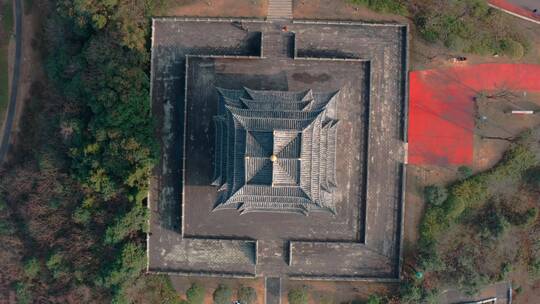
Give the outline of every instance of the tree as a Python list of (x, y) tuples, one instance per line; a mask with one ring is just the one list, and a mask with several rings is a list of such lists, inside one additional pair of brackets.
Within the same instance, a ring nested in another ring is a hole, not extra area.
[(115, 220), (114, 224), (108, 227), (106, 231), (105, 238), (105, 244), (115, 244), (121, 241), (129, 235), (140, 231), (144, 231), (145, 229), (147, 217), (147, 208), (144, 207), (141, 202), (136, 202), (131, 210), (125, 214), (120, 216)]
[(204, 286), (200, 284), (196, 283), (193, 283), (190, 288), (186, 291), (186, 295), (188, 303), (191, 304), (202, 304), (204, 300), (205, 290)]
[(241, 286), (238, 291), (238, 300), (239, 300), (241, 304), (251, 304), (256, 302), (257, 300), (257, 296), (256, 292), (254, 288), (250, 287)]
[(24, 269), (24, 273), (29, 280), (34, 280), (32, 279), (36, 278), (40, 271), (40, 266), (39, 262), (36, 258), (32, 258), (26, 262), (25, 261), (23, 271)]
[(439, 186), (434, 185), (430, 185), (430, 186), (425, 187), (424, 192), (426, 200), (429, 204), (436, 206), (440, 205), (447, 199), (448, 195), (446, 188)]
[(47, 260), (46, 267), (50, 270), (53, 277), (53, 278), (57, 279), (66, 274), (69, 269), (65, 258), (62, 253), (58, 252), (54, 252), (56, 253), (51, 254)]
[(76, 223), (85, 225), (89, 223), (91, 220), (91, 212), (87, 208), (81, 207), (79, 207), (73, 212), (72, 217), (73, 221)]
[(106, 265), (103, 278), (99, 284), (108, 288), (112, 288), (116, 294), (121, 284), (127, 282), (131, 282), (138, 277), (146, 265), (146, 253), (143, 247), (134, 243), (126, 243), (122, 248), (120, 254), (110, 265)]
[(62, 254), (58, 252), (51, 254), (47, 260), (46, 266), (51, 272), (54, 278), (58, 278), (59, 277), (65, 272), (66, 268), (66, 266), (64, 258)]
[(215, 304), (228, 304), (231, 302), (232, 296), (232, 290), (229, 286), (222, 284), (220, 284), (213, 294), (213, 299)]
[(34, 302), (32, 301), (33, 299), (32, 294), (30, 290), (30, 285), (26, 283), (20, 282), (19, 282), (15, 285), (15, 289), (17, 297), (17, 303), (25, 304)]

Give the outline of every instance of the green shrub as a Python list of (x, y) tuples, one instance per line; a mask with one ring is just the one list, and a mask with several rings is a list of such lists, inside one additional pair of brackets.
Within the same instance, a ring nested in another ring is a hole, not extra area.
[(142, 275), (132, 282), (127, 284), (123, 284), (121, 289), (115, 298), (116, 304), (133, 304), (138, 303), (143, 304), (190, 304), (186, 300), (182, 300), (179, 294), (172, 285), (169, 276), (165, 275)]
[(505, 211), (504, 215), (511, 224), (514, 225), (523, 227), (528, 226), (535, 222), (537, 218), (538, 214), (538, 208), (536, 208), (532, 207), (521, 213), (519, 212), (513, 212), (509, 210), (505, 210)]
[(438, 289), (433, 289), (424, 291), (423, 300), (424, 298), (423, 303), (428, 304), (438, 304), (440, 303), (439, 298), (440, 294)]
[(526, 172), (538, 164), (538, 160), (536, 154), (531, 148), (529, 144), (523, 143), (513, 145), (507, 152), (506, 152), (501, 163), (497, 165), (494, 169), (488, 172), (489, 177), (491, 178), (491, 182), (494, 182), (504, 180), (520, 180)]
[[(527, 183), (535, 189), (536, 189), (540, 188), (540, 167), (534, 167), (534, 168), (527, 170), (525, 174), (525, 179)], [(1, 212), (1, 208), (0, 210)]]
[(22, 282), (18, 282), (15, 286), (15, 288), (17, 299), (17, 303), (22, 304), (32, 303), (31, 285)]
[(461, 52), (468, 48), (469, 47), (469, 43), (468, 43), (461, 37), (453, 33), (448, 35), (444, 41), (444, 45), (452, 51)]
[[(446, 269), (446, 265), (440, 257), (436, 249), (435, 243), (431, 245), (428, 245), (419, 249), (419, 256), (420, 258), (418, 262), (418, 268), (426, 272), (444, 271)], [(421, 245), (425, 242), (423, 242), (419, 245)]]
[(478, 248), (474, 246), (465, 246), (461, 248), (460, 253), (452, 262), (453, 266), (452, 271), (445, 273), (449, 282), (456, 284), (459, 289), (468, 295), (472, 295), (477, 294), (479, 290), (489, 283), (489, 277), (486, 275), (478, 271), (479, 268), (476, 262), (477, 260), (481, 259), (481, 254)]
[(417, 285), (410, 281), (406, 281), (406, 282), (401, 284), (399, 289), (400, 297), (400, 303), (405, 304), (414, 304), (421, 303), (421, 301), (423, 297), (423, 291), (421, 287)]
[(14, 22), (13, 10), (12, 3), (11, 1), (5, 1), (7, 2), (0, 3), (1, 8), (2, 8), (0, 16), (1, 20), (1, 24), (3, 29), (8, 35), (11, 34), (13, 28)]
[(516, 59), (518, 59), (524, 56), (525, 51), (524, 46), (520, 43), (510, 38), (505, 38), (500, 41), (500, 49), (503, 54), (509, 57)]
[(512, 270), (512, 268), (513, 268), (511, 263), (502, 263), (500, 272), (498, 277), (498, 281), (501, 281), (507, 279), (508, 275)]
[(288, 298), (289, 304), (307, 304), (308, 302), (308, 296), (307, 289), (304, 285), (304, 287), (298, 288), (293, 289), (288, 292)]
[(252, 304), (256, 302), (257, 300), (257, 296), (256, 292), (254, 288), (250, 287), (241, 286), (238, 291), (238, 299), (241, 304)]
[(476, 175), (457, 184), (452, 187), (448, 198), (443, 207), (445, 210), (447, 217), (450, 222), (457, 220), (466, 208), (476, 207), (488, 197), (488, 189), (486, 181), (483, 175)]
[(232, 289), (228, 286), (223, 284), (220, 284), (213, 294), (213, 299), (215, 304), (229, 304), (231, 301), (233, 293)]
[(148, 215), (147, 208), (144, 207), (141, 202), (136, 202), (131, 210), (125, 214), (120, 216), (115, 220), (114, 224), (107, 228), (104, 242), (107, 244), (114, 244), (119, 242), (131, 234), (141, 231), (145, 231), (146, 227), (147, 215)]
[(139, 275), (146, 266), (146, 253), (143, 247), (134, 243), (126, 243), (122, 248), (120, 253), (115, 260), (104, 268), (104, 275), (102, 279), (98, 284), (107, 288), (111, 288), (116, 294), (119, 286), (124, 283), (132, 281), (139, 276)]
[(54, 197), (49, 200), (49, 206), (50, 208), (55, 210), (61, 207), (62, 203), (62, 202), (59, 198), (55, 197)]
[(532, 207), (534, 208), (529, 208), (525, 213), (523, 217), (524, 221), (521, 223), (518, 224), (522, 226), (526, 226), (530, 225), (535, 222), (537, 218), (539, 213), (539, 210), (540, 209)]
[(460, 179), (464, 179), (468, 178), (473, 175), (473, 169), (467, 166), (460, 166), (458, 169), (458, 174), (460, 178)]
[(27, 261), (24, 264), (23, 268), (25, 276), (30, 280), (32, 280), (37, 277), (40, 271), (40, 264), (37, 258), (32, 258)]
[(439, 186), (434, 185), (430, 185), (430, 186), (425, 187), (424, 192), (426, 200), (429, 204), (437, 206), (441, 205), (447, 198), (448, 197), (448, 193), (446, 189), (446, 188)]
[(506, 232), (510, 225), (510, 224), (504, 215), (503, 215), (493, 206), (491, 205), (486, 208), (487, 209), (484, 215), (478, 224), (481, 228), (480, 234), (482, 238), (489, 240), (495, 240), (499, 238)]
[(10, 235), (14, 233), (15, 231), (15, 229), (11, 223), (12, 222), (10, 222), (6, 220), (0, 219), (0, 235)]
[(384, 298), (382, 296), (376, 295), (370, 295), (367, 300), (366, 304), (383, 304), (384, 302)]
[(50, 271), (53, 277), (54, 278), (58, 278), (66, 274), (66, 273), (68, 269), (66, 262), (63, 255), (61, 253), (57, 252), (52, 254), (51, 254), (47, 260), (46, 265), (46, 266)]
[(0, 212), (6, 210), (7, 208), (7, 204), (3, 196), (0, 193)]
[(428, 239), (432, 239), (436, 237), (448, 224), (445, 212), (443, 208), (437, 207), (429, 207), (426, 211), (420, 224), (420, 234), (421, 238)]
[(86, 225), (87, 224), (91, 221), (92, 217), (90, 210), (89, 210), (86, 208), (82, 207), (78, 207), (74, 212), (72, 216), (72, 218), (75, 223), (82, 224)]
[(188, 303), (191, 304), (202, 304), (204, 300), (205, 293), (205, 289), (203, 285), (197, 283), (193, 283), (190, 288), (186, 291), (186, 295)]
[(534, 279), (536, 279), (540, 278), (540, 258), (535, 258), (530, 261), (528, 266), (530, 276)]

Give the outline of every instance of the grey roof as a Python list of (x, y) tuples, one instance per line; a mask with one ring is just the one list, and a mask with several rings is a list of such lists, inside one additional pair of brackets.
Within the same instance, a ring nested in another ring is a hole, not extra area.
[(214, 118), (216, 132), (214, 174), (214, 185), (219, 187), (219, 194), (214, 210), (226, 208), (238, 209), (241, 213), (258, 211), (281, 212), (295, 212), (306, 214), (310, 211), (327, 211), (335, 214), (336, 171), (335, 173), (337, 126), (336, 109), (339, 97), (339, 91), (327, 93), (316, 93), (310, 90), (300, 92), (251, 90), (247, 88), (236, 90), (217, 88), (219, 94), (218, 113)]

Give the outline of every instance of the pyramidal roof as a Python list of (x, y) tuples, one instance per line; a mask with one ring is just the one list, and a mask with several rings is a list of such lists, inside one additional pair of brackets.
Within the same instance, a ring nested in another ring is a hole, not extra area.
[(240, 90), (218, 89), (218, 114), (214, 117), (215, 127), (215, 152), (213, 185), (218, 186), (219, 195), (214, 210), (225, 209), (238, 209), (241, 213), (261, 211), (272, 212), (295, 212), (307, 215), (311, 211), (324, 211), (335, 213), (336, 170), (337, 110), (339, 91), (324, 93), (316, 93), (311, 90), (298, 92), (253, 90), (246, 88)]

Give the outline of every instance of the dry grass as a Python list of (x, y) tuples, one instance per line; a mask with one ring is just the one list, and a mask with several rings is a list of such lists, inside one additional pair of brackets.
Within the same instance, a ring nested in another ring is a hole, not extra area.
[(180, 16), (203, 17), (249, 17), (264, 18), (267, 13), (267, 0), (206, 0), (202, 1), (190, 0), (165, 0), (163, 7), (158, 13), (158, 15), (169, 16)]

